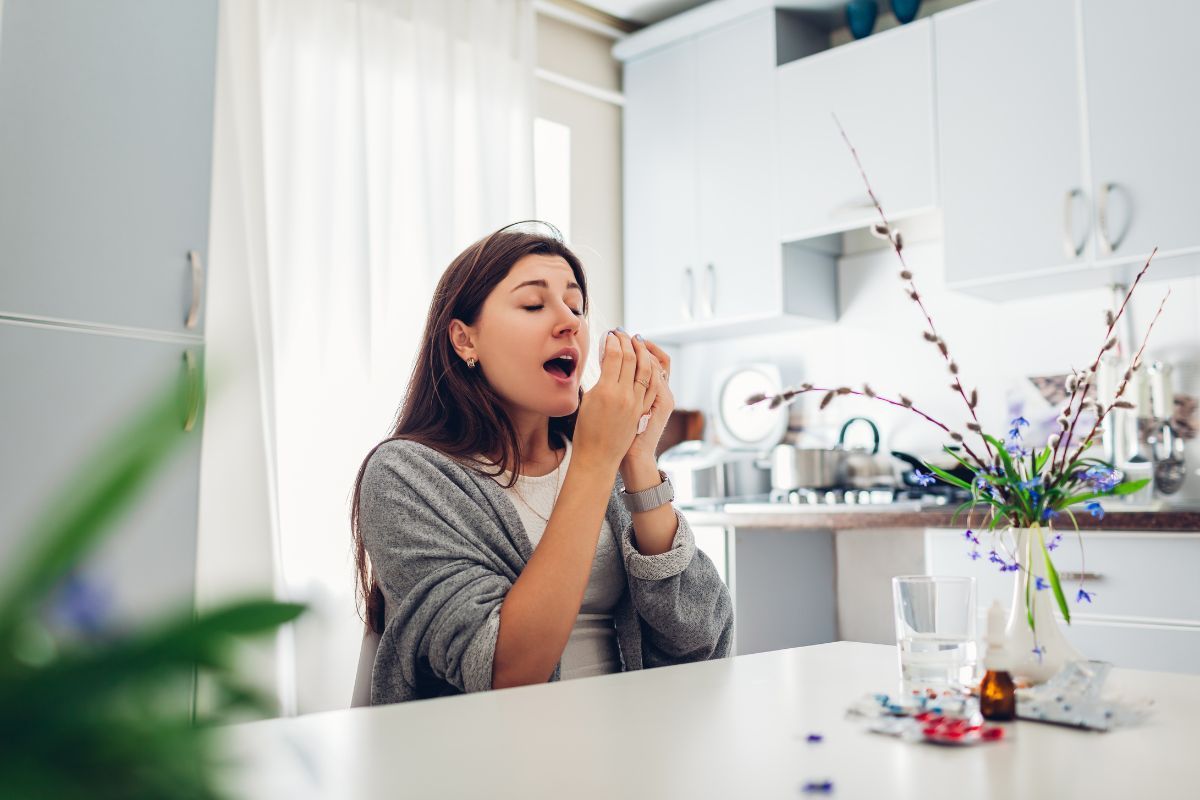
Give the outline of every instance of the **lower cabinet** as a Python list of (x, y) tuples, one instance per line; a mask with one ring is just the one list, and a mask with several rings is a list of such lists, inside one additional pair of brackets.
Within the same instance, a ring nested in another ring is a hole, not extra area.
[[(198, 372), (203, 345), (136, 339), (88, 331), (0, 321), (0, 370), (4, 387), (0, 397), (0, 440), (5, 451), (0, 466), (0, 576), (15, 567), (30, 546), (29, 531), (39, 515), (77, 490), (80, 466), (118, 431), (128, 426), (145, 403), (186, 372), (195, 391), (181, 395), (179, 437), (166, 463), (155, 473), (130, 505), (113, 520), (112, 527), (76, 572), (89, 588), (89, 608), (99, 613), (103, 627), (118, 631), (173, 613), (192, 613), (195, 581), (198, 485), (201, 429)], [(66, 636), (71, 624), (52, 614), (47, 618)], [(180, 703), (190, 703), (191, 688), (181, 690)]]
[[(1066, 534), (1054, 557), (1072, 613), (1072, 624), (1062, 626), (1066, 636), (1080, 652), (1092, 659), (1108, 661), (1119, 667), (1200, 674), (1200, 594), (1196, 591), (1193, 574), (1200, 561), (1200, 534), (1120, 531), (1086, 531), (1077, 539), (1074, 533)], [(927, 530), (925, 537), (926, 573), (937, 575), (965, 575), (977, 578), (980, 638), (986, 630), (986, 613), (994, 599), (1007, 609), (1011, 602), (1014, 578), (1011, 573), (1001, 573), (984, 559), (973, 561), (968, 558), (961, 530)], [(1087, 589), (1095, 596), (1091, 605), (1080, 606), (1073, 600), (1080, 575), (1085, 576)]]

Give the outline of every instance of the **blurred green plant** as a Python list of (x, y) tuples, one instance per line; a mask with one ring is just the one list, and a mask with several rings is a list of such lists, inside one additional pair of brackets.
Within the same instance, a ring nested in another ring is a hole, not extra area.
[[(140, 629), (65, 636), (53, 622), (55, 605), (87, 615), (86, 604), (99, 598), (70, 594), (75, 572), (163, 467), (182, 438), (180, 433), (187, 392), (204, 391), (182, 379), (165, 387), (84, 462), (23, 539), (25, 549), (0, 576), (0, 742), (0, 794), (7, 798), (220, 798), (214, 779), (218, 766), (212, 740), (213, 726), (239, 711), (272, 712), (270, 700), (238, 679), (232, 663), (236, 638), (266, 634), (301, 615), (305, 606), (259, 598), (237, 602), (198, 615), (186, 611)], [(202, 673), (213, 687), (213, 709), (194, 718), (189, 706), (193, 683)]]

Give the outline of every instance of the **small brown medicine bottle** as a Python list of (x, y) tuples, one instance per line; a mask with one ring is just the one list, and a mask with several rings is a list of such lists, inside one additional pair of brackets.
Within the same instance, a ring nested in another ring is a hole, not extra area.
[(979, 687), (980, 705), (980, 712), (985, 719), (993, 721), (1013, 720), (1016, 716), (1016, 698), (1015, 687), (1010, 671), (1010, 658), (1005, 648), (1004, 621), (1004, 613), (999, 603), (994, 601), (988, 615), (987, 652), (984, 659), (985, 674)]

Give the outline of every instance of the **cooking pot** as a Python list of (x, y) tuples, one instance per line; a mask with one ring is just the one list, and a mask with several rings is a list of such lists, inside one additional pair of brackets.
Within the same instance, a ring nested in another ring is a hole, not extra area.
[(805, 488), (819, 489), (830, 488), (840, 485), (843, 475), (845, 451), (831, 448), (804, 448), (782, 442), (771, 450), (771, 488), (773, 492), (785, 492)]
[(669, 476), (673, 486), (676, 500), (682, 503), (738, 497), (767, 495), (771, 487), (770, 474), (756, 452), (729, 450), (714, 444), (691, 440), (682, 442), (664, 452), (659, 459), (659, 467)]

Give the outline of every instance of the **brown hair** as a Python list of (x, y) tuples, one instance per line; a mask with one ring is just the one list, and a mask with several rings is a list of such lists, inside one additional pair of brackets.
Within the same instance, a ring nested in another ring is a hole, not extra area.
[[(469, 368), (452, 346), (448, 328), (454, 318), (473, 326), (487, 297), (520, 258), (530, 254), (558, 255), (568, 263), (582, 292), (584, 315), (588, 310), (588, 296), (582, 264), (550, 224), (523, 221), (502, 228), (466, 248), (446, 269), (435, 289), (418, 352), (403, 401), (390, 434), (370, 451), (359, 469), (353, 492), (351, 523), (355, 553), (357, 597), (364, 620), (375, 633), (383, 632), (384, 601), (367, 555), (360, 526), (360, 494), (363, 477), (371, 457), (382, 443), (399, 439), (415, 441), (440, 452), (481, 473), (496, 476), (508, 470), (512, 484), (521, 470), (522, 460), (515, 427), (504, 410), (499, 397), (483, 377), (481, 370)], [(567, 416), (549, 419), (550, 445), (558, 449), (563, 438), (572, 438), (577, 411)], [(483, 454), (493, 462), (495, 471), (490, 473), (472, 457)], [(548, 232), (533, 232), (524, 226), (544, 225)]]

